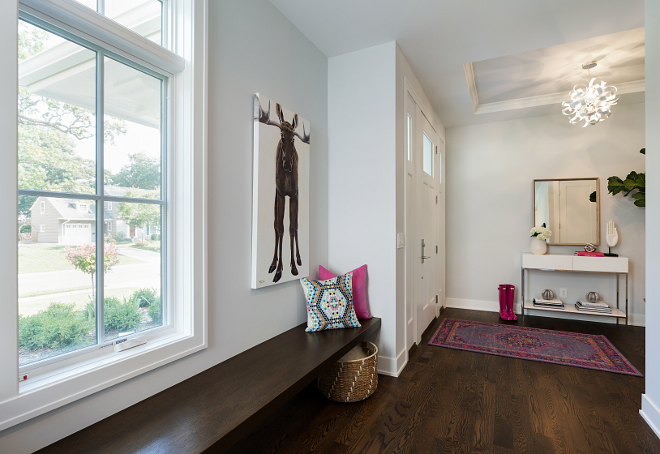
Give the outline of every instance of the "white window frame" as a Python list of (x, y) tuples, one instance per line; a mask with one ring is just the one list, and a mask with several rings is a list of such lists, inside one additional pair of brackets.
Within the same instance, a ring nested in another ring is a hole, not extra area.
[(40, 231), (41, 233), (45, 232), (45, 226), (46, 225), (42, 224), (40, 226)]
[[(171, 267), (168, 283), (170, 328), (146, 335), (148, 343), (123, 352), (114, 352), (111, 348), (99, 349), (95, 355), (78, 356), (30, 370), (29, 380), (19, 382), (18, 353), (17, 304), (0, 305), (0, 411), (0, 431), (203, 349), (207, 347), (207, 259), (206, 255), (207, 223), (207, 177), (206, 173), (207, 147), (207, 86), (206, 49), (208, 0), (169, 0), (169, 29), (173, 53), (72, 0), (7, 0), (0, 3), (0, 57), (4, 64), (0, 66), (0, 130), (3, 164), (0, 168), (0, 188), (5, 196), (0, 199), (0, 211), (17, 214), (17, 110), (17, 35), (18, 9), (141, 65), (170, 75), (169, 126), (168, 223), (170, 227), (168, 242), (168, 257)], [(0, 284), (5, 298), (18, 300), (16, 242), (4, 241), (0, 243), (0, 267), (8, 272), (0, 273)], [(16, 238), (18, 228), (15, 216), (0, 217), (0, 238)]]
[(40, 204), (40, 214), (45, 214), (46, 210), (45, 201), (41, 201)]

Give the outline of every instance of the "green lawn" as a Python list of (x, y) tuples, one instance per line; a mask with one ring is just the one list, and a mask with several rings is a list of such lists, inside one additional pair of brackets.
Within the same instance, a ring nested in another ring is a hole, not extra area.
[[(18, 250), (19, 274), (54, 271), (71, 270), (75, 269), (66, 258), (65, 245), (45, 243), (22, 243)], [(120, 253), (118, 266), (143, 263), (145, 261), (125, 256)]]
[[(52, 292), (52, 297), (48, 299), (38, 299), (29, 301), (21, 300), (28, 295), (19, 296), (19, 313), (22, 315), (33, 315), (41, 311), (46, 309), (51, 302), (56, 302), (69, 304), (74, 302), (76, 310), (82, 310), (91, 299), (91, 279), (90, 281), (89, 291), (77, 292), (72, 291), (78, 290), (84, 290), (79, 288), (65, 289), (60, 292)], [(128, 297), (141, 287), (132, 287), (130, 288), (106, 289), (104, 293), (105, 298), (116, 297), (120, 299)], [(66, 294), (65, 292), (73, 292)]]
[(142, 246), (134, 245), (133, 248), (155, 252), (160, 252), (160, 241), (149, 241), (149, 246)]

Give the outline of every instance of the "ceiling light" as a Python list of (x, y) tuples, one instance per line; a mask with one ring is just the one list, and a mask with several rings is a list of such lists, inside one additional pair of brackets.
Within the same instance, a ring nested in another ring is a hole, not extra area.
[[(597, 81), (596, 78), (592, 78), (587, 86), (583, 84), (577, 84), (569, 94), (571, 99), (562, 103), (563, 108), (562, 113), (570, 117), (569, 122), (574, 125), (578, 124), (580, 121), (584, 121), (584, 127), (597, 124), (597, 123), (606, 119), (611, 115), (611, 106), (616, 105), (619, 99), (616, 95), (617, 91), (616, 87), (612, 86), (607, 86), (603, 80)], [(582, 69), (589, 70), (596, 66), (597, 62), (592, 62), (582, 65)]]

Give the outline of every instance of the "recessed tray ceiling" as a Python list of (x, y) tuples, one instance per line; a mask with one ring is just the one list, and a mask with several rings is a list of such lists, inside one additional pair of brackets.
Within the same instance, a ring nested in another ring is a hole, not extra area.
[[(473, 105), (475, 113), (483, 113), (559, 103), (567, 98), (568, 92), (578, 83), (588, 84), (590, 77), (602, 78), (610, 85), (616, 86), (620, 94), (640, 92), (644, 90), (645, 53), (644, 28), (631, 30), (568, 43), (537, 50), (480, 61), (465, 65), (466, 76), (470, 87)], [(593, 60), (599, 64), (589, 72), (582, 69), (582, 65)]]

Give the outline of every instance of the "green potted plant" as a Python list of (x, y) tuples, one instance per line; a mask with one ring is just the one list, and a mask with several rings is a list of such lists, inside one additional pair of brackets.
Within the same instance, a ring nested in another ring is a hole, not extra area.
[[(624, 197), (629, 195), (632, 193), (631, 198), (635, 200), (634, 204), (639, 207), (645, 207), (645, 173), (638, 173), (632, 170), (628, 175), (624, 181), (620, 177), (614, 176), (608, 178), (608, 192), (613, 195), (623, 192)], [(640, 153), (645, 154), (645, 148), (641, 148)]]

